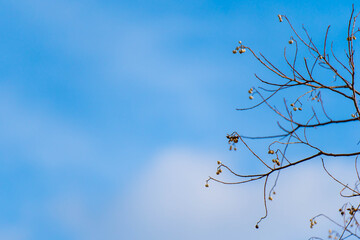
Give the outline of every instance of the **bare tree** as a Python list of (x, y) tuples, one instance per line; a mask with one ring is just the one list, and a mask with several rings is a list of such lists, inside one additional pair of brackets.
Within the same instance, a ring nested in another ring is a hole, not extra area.
[[(312, 133), (319, 128), (327, 128), (329, 132), (343, 124), (354, 124), (358, 129), (360, 118), (360, 112), (359, 103), (360, 93), (357, 89), (355, 70), (355, 53), (354, 44), (356, 40), (356, 35), (360, 29), (355, 27), (357, 18), (360, 13), (355, 14), (353, 5), (347, 26), (347, 36), (343, 36), (346, 44), (345, 54), (340, 57), (336, 56), (333, 42), (329, 43), (328, 37), (330, 26), (327, 27), (322, 46), (318, 47), (304, 26), (302, 35), (297, 31), (285, 15), (278, 15), (279, 22), (286, 22), (294, 35), (289, 40), (292, 56), (291, 58), (285, 48), (283, 57), (289, 69), (282, 70), (261, 53), (257, 53), (250, 47), (239, 41), (239, 45), (233, 50), (233, 54), (248, 52), (266, 69), (275, 74), (276, 79), (266, 80), (255, 74), (260, 86), (249, 88), (249, 100), (260, 101), (251, 107), (236, 109), (240, 111), (259, 109), (260, 106), (267, 106), (278, 118), (277, 126), (281, 133), (269, 136), (243, 136), (236, 131), (226, 136), (231, 150), (236, 150), (237, 144), (243, 144), (261, 164), (265, 170), (255, 174), (240, 174), (228, 166), (219, 161), (216, 174), (219, 175), (223, 171), (227, 171), (240, 180), (228, 182), (215, 177), (208, 177), (205, 186), (209, 188), (209, 183), (213, 181), (224, 184), (240, 184), (263, 180), (263, 198), (265, 210), (265, 214), (254, 226), (259, 229), (259, 223), (268, 216), (267, 202), (273, 200), (274, 191), (280, 172), (303, 163), (317, 159), (321, 160), (324, 171), (335, 181), (342, 186), (341, 195), (346, 198), (359, 197), (360, 193), (358, 186), (360, 182), (360, 176), (357, 166), (357, 159), (360, 154), (358, 150), (359, 142), (352, 142), (355, 152), (343, 147), (341, 152), (336, 152), (324, 146), (324, 141), (317, 141), (312, 139)], [(339, 223), (323, 214), (310, 218), (310, 228), (316, 224), (319, 217), (325, 217), (342, 230), (340, 231), (329, 231), (329, 237), (335, 239), (343, 239), (351, 237), (360, 238), (358, 232), (360, 228), (356, 213), (360, 210), (360, 204), (355, 206), (347, 203), (338, 210), (344, 221)], [(326, 160), (339, 157), (344, 158), (354, 158), (354, 167), (357, 177), (353, 188), (330, 173), (325, 164)], [(333, 118), (333, 108), (329, 107), (330, 111), (326, 111), (327, 106), (326, 101), (330, 98), (339, 98), (347, 107), (340, 118)], [(256, 142), (267, 141), (266, 158), (249, 144), (250, 139)], [(300, 158), (294, 158), (288, 154), (291, 148), (302, 149), (305, 155)], [(290, 103), (284, 98), (279, 105), (279, 95), (294, 99)], [(290, 90), (298, 95), (288, 95)], [(274, 182), (268, 179), (274, 174)], [(319, 70), (325, 73), (318, 75)], [(319, 138), (324, 140), (326, 136)]]

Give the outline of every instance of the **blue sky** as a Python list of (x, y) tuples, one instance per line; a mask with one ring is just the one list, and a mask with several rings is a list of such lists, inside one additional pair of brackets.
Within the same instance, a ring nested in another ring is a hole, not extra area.
[[(215, 171), (217, 160), (225, 161), (247, 171), (256, 171), (260, 167), (250, 162), (241, 160), (251, 157), (245, 150), (237, 153), (227, 151), (226, 134), (235, 130), (253, 135), (274, 132), (274, 119), (263, 112), (245, 114), (235, 111), (237, 107), (249, 105), (247, 90), (255, 84), (254, 73), (268, 74), (249, 55), (235, 56), (231, 52), (239, 39), (276, 60), (281, 59), (283, 48), (291, 35), (288, 25), (278, 23), (277, 14), (287, 14), (298, 28), (304, 23), (319, 43), (328, 24), (332, 25), (331, 37), (336, 41), (343, 41), (344, 25), (350, 13), (351, 1), (179, 1), (115, 1), (20, 0), (0, 2), (0, 147), (0, 238), (12, 240), (25, 239), (157, 239), (232, 239), (243, 236), (247, 238), (301, 239), (312, 236), (313, 232), (308, 232), (308, 219), (320, 211), (330, 211), (338, 208), (338, 202), (332, 194), (337, 194), (324, 177), (310, 189), (304, 188), (311, 180), (299, 180), (304, 172), (311, 179), (319, 169), (309, 164), (288, 176), (286, 183), (278, 188), (291, 192), (274, 202), (273, 214), (259, 232), (252, 228), (263, 212), (261, 200), (261, 184), (230, 187), (219, 185), (209, 189), (203, 188), (204, 180)], [(299, 204), (300, 213), (288, 213), (283, 207)], [(275, 231), (277, 225), (290, 224), (289, 230)], [(299, 199), (292, 196), (301, 193), (314, 198)], [(351, 128), (346, 129), (347, 136), (356, 136)], [(334, 111), (334, 115), (342, 115), (341, 111)], [(341, 104), (334, 100), (333, 107)]]

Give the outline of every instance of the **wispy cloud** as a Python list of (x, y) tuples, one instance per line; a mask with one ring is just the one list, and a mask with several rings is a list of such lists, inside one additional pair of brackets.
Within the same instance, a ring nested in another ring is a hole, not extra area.
[[(85, 232), (73, 225), (74, 229), (81, 232), (82, 239), (95, 239), (90, 236), (104, 236), (108, 239), (128, 238), (135, 239), (218, 239), (219, 237), (227, 239), (237, 237), (253, 239), (264, 239), (270, 236), (274, 239), (300, 239), (316, 235), (325, 237), (328, 229), (335, 227), (325, 219), (320, 219), (314, 229), (309, 229), (309, 219), (319, 213), (325, 213), (339, 220), (337, 209), (345, 202), (338, 194), (341, 187), (332, 182), (330, 178), (321, 171), (321, 166), (317, 164), (311, 164), (284, 172), (280, 179), (273, 202), (268, 202), (269, 217), (260, 224), (260, 229), (256, 230), (254, 226), (259, 218), (264, 215), (262, 188), (262, 183), (228, 186), (211, 183), (209, 188), (203, 187), (206, 176), (214, 172), (217, 160), (222, 158), (213, 154), (189, 149), (175, 149), (167, 150), (156, 156), (153, 165), (146, 169), (137, 173), (137, 181), (129, 184), (127, 192), (108, 202), (106, 209), (89, 223), (89, 215), (85, 212), (82, 217), (77, 215), (74, 219), (87, 226)], [(353, 167), (349, 165), (330, 164), (330, 169), (336, 169), (336, 173), (342, 176)], [(69, 216), (65, 219), (62, 214), (57, 214), (59, 220), (72, 224), (67, 219), (72, 219), (71, 215), (80, 212), (76, 210), (68, 211)], [(347, 181), (351, 183), (353, 179), (348, 177)]]

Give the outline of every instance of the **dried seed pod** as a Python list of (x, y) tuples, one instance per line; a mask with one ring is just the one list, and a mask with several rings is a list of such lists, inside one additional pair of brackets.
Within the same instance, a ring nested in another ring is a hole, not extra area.
[(280, 14), (278, 15), (279, 21), (280, 22), (284, 21), (283, 20), (281, 15)]

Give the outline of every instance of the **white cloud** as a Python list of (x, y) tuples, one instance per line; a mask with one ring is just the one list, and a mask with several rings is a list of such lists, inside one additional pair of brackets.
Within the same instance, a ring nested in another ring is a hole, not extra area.
[[(262, 195), (263, 187), (262, 182), (239, 185), (223, 185), (211, 182), (209, 188), (204, 187), (205, 180), (209, 174), (214, 174), (217, 160), (224, 160), (222, 157), (211, 152), (197, 151), (182, 148), (166, 150), (155, 157), (152, 165), (141, 169), (137, 173), (137, 181), (128, 183), (127, 191), (120, 190), (118, 196), (110, 199), (106, 204), (96, 211), (87, 205), (87, 200), (75, 194), (73, 205), (71, 196), (67, 197), (66, 204), (59, 204), (56, 200), (50, 209), (55, 218), (77, 234), (78, 239), (133, 239), (137, 240), (148, 239), (160, 240), (164, 239), (209, 239), (232, 239), (238, 237), (242, 239), (306, 239), (312, 236), (319, 236), (326, 237), (327, 230), (335, 226), (324, 219), (320, 219), (314, 229), (309, 229), (309, 219), (320, 213), (325, 213), (339, 219), (338, 208), (349, 199), (342, 199), (339, 195), (340, 186), (333, 182), (322, 170), (320, 164), (310, 163), (282, 172), (273, 202), (268, 202), (269, 217), (260, 224), (260, 229), (256, 230), (254, 226), (259, 218), (264, 214)], [(348, 171), (353, 170), (353, 164), (346, 164), (330, 163), (329, 168), (348, 183), (352, 183), (354, 175)]]
[[(212, 182), (209, 189), (204, 188), (204, 181), (207, 175), (215, 170), (215, 163), (219, 158), (207, 153), (195, 153), (191, 151), (175, 150), (160, 155), (153, 166), (144, 174), (133, 188), (133, 192), (127, 204), (130, 208), (129, 217), (138, 230), (142, 229), (142, 234), (137, 235), (139, 240), (146, 236), (150, 239), (217, 239), (221, 236), (231, 238), (238, 237), (252, 239), (264, 239), (270, 236), (274, 239), (302, 239), (318, 234), (326, 234), (327, 227), (334, 227), (323, 218), (316, 229), (309, 231), (309, 219), (319, 213), (326, 213), (332, 216), (338, 214), (337, 210), (346, 200), (339, 198), (340, 187), (324, 174), (318, 164), (305, 164), (284, 172), (280, 179), (274, 201), (268, 203), (269, 209), (269, 217), (261, 223), (259, 231), (254, 229), (255, 222), (264, 214), (262, 199), (262, 182), (250, 184), (230, 186), (220, 185)], [(349, 175), (347, 171), (353, 166), (336, 164), (337, 173), (341, 176)]]

